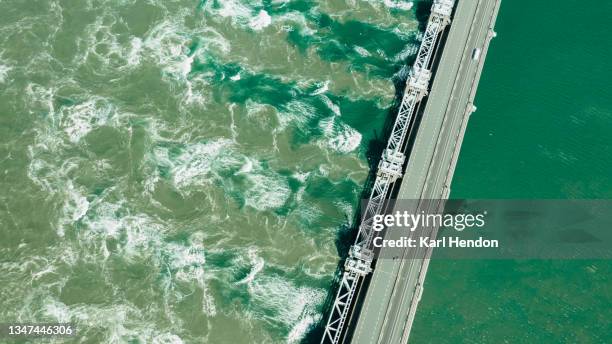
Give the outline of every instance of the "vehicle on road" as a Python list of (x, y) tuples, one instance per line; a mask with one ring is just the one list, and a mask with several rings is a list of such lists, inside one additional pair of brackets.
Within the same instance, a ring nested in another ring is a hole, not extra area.
[(481, 53), (481, 49), (479, 48), (475, 48), (472, 53), (472, 60), (476, 61), (477, 60), (479, 59)]

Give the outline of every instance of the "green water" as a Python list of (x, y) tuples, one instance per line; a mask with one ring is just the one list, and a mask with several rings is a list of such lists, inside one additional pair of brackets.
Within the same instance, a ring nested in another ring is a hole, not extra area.
[(119, 0), (115, 1), (13, 0), (0, 2), (0, 322), (71, 322), (77, 325), (80, 343), (266, 343), (299, 342), (319, 319), (339, 258), (336, 243), (339, 233), (350, 225), (369, 170), (368, 149), (381, 131), (395, 97), (394, 81), (406, 74), (400, 70), (414, 54), (419, 40), (416, 12), (406, 1), (347, 1), (193, 0), (171, 1)]
[[(586, 5), (583, 1), (527, 1), (503, 0), (496, 28), (499, 36), (492, 41), (475, 103), (479, 108), (471, 117), (453, 183), (451, 198), (572, 198), (607, 199), (612, 197), (612, 98), (610, 59), (612, 55), (609, 21), (612, 4), (606, 0)], [(442, 261), (432, 260), (411, 338), (415, 343), (612, 343), (612, 264), (607, 261)]]
[[(367, 157), (372, 141), (377, 139), (394, 98), (394, 84), (418, 44), (418, 22), (405, 1), (346, 0), (290, 1), (249, 0), (113, 1), (46, 1), (4, 0), (0, 4), (0, 322), (73, 322), (78, 326), (81, 343), (299, 343), (319, 319), (339, 257), (335, 239), (350, 225), (369, 167)], [(472, 117), (453, 186), (453, 197), (608, 198), (611, 193), (610, 130), (612, 123), (606, 24), (611, 8), (606, 1), (591, 6), (577, 1), (557, 1), (548, 16), (542, 16), (548, 3), (505, 0), (498, 25), (499, 37), (493, 42), (477, 99), (478, 111)], [(433, 262), (412, 337), (415, 343), (559, 343), (610, 343), (610, 265), (606, 262)]]

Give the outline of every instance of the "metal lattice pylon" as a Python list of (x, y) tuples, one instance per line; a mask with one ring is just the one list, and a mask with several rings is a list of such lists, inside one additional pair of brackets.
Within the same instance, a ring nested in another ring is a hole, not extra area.
[(376, 215), (382, 214), (384, 204), (388, 197), (391, 185), (398, 179), (402, 177), (402, 170), (405, 157), (402, 149), (418, 103), (427, 93), (431, 76), (430, 66), (436, 43), (441, 33), (450, 22), (450, 18), (454, 4), (454, 0), (435, 0), (415, 62), (411, 70), (397, 116), (393, 126), (391, 134), (379, 165), (373, 187), (360, 223), (359, 230), (355, 243), (351, 248), (333, 305), (329, 315), (321, 343), (338, 343), (341, 339), (346, 321), (358, 286), (362, 278), (371, 272), (371, 266), (373, 259), (372, 242), (374, 234), (373, 225), (373, 220)]

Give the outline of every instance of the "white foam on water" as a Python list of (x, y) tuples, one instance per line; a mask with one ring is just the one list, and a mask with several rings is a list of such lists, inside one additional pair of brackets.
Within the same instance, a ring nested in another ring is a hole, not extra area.
[(90, 56), (95, 56), (103, 68), (109, 67), (121, 70), (127, 68), (132, 68), (139, 65), (141, 60), (142, 46), (142, 41), (137, 37), (131, 36), (127, 42), (121, 39), (119, 34), (113, 33), (113, 27), (118, 24), (122, 24), (123, 19), (119, 18), (110, 12), (106, 12), (102, 15), (97, 17), (94, 23), (87, 25), (84, 31), (84, 37), (77, 38), (77, 46), (80, 50), (75, 57), (74, 64), (83, 64), (87, 62)]
[[(58, 112), (54, 107), (55, 89), (49, 89), (30, 83), (26, 88), (26, 95), (32, 108), (46, 108), (48, 115), (34, 127), (34, 142), (28, 147), (29, 163), (27, 173), (28, 177), (50, 195), (49, 200), (57, 210), (58, 218), (50, 224), (55, 228), (57, 234), (61, 237), (76, 223), (84, 219), (90, 207), (86, 191), (73, 180), (74, 171), (77, 171), (84, 158), (76, 156), (65, 158), (66, 150), (95, 128), (101, 125), (119, 126), (119, 117), (111, 104), (101, 97), (90, 97), (85, 101), (79, 104), (62, 106)], [(103, 161), (94, 161), (95, 169), (100, 170), (110, 167)], [(73, 262), (73, 258), (66, 261)]]
[(256, 160), (248, 157), (245, 157), (245, 161), (244, 163), (236, 173), (237, 174), (247, 174), (253, 171), (254, 167), (255, 166), (259, 167), (259, 161)]
[[(281, 324), (290, 329), (288, 336), (286, 340), (291, 343), (301, 340), (307, 331), (320, 317), (317, 307), (323, 302), (326, 294), (325, 290), (295, 285), (282, 277), (261, 275), (256, 278), (249, 286), (249, 292), (253, 299), (253, 307), (256, 314), (260, 314), (260, 318), (275, 325)], [(270, 314), (272, 315), (262, 316), (265, 314)]]
[(271, 209), (282, 207), (288, 199), (291, 193), (288, 183), (286, 178), (272, 171), (263, 171), (259, 173), (246, 175), (250, 185), (247, 190), (244, 191), (245, 205), (261, 211)]
[[(184, 17), (189, 13), (180, 10), (179, 15), (161, 21), (146, 34), (143, 41), (143, 52), (148, 60), (152, 60), (162, 71), (162, 79), (178, 91), (178, 96), (184, 105), (204, 106), (210, 98), (211, 87), (206, 79), (207, 73), (192, 73), (193, 64), (196, 59), (201, 60), (209, 56), (211, 51), (224, 55), (230, 51), (230, 44), (220, 33), (209, 26), (193, 29), (186, 26)], [(195, 39), (200, 44), (193, 50), (189, 49)]]
[(56, 90), (52, 88), (47, 88), (31, 83), (26, 86), (26, 97), (33, 108), (43, 107), (48, 113), (44, 122), (34, 129), (36, 133), (35, 144), (30, 146), (32, 162), (39, 151), (52, 151), (56, 153), (65, 146), (62, 137), (67, 138), (70, 143), (76, 144), (91, 131), (102, 126), (108, 126), (119, 127), (130, 114), (119, 113), (113, 104), (106, 99), (98, 96), (87, 95), (85, 100), (76, 104), (62, 106), (59, 110), (55, 109), (54, 102)]
[(271, 16), (264, 10), (260, 10), (260, 11), (257, 16), (256, 16), (250, 20), (249, 25), (252, 29), (257, 31), (261, 30), (266, 27), (267, 27), (271, 24), (272, 20)]
[(337, 207), (343, 210), (346, 219), (348, 219), (348, 225), (352, 227), (352, 223), (354, 216), (354, 210), (355, 210), (354, 206), (350, 203), (349, 203), (342, 201), (337, 201), (333, 204)]
[(222, 138), (203, 143), (190, 144), (181, 149), (181, 152), (175, 157), (171, 157), (169, 148), (159, 146), (155, 148), (153, 154), (156, 163), (169, 167), (173, 184), (178, 189), (183, 189), (189, 186), (198, 185), (203, 185), (211, 183), (218, 172), (233, 166), (239, 165), (241, 162), (232, 156), (232, 141), (227, 139)]
[[(302, 12), (296, 11), (292, 11), (279, 16), (274, 18), (275, 22), (284, 23), (292, 23), (297, 24), (298, 28), (300, 34), (304, 36), (311, 36), (315, 34), (317, 30), (309, 26), (310, 22), (306, 18)], [(283, 25), (281, 29), (285, 31), (291, 31), (295, 29), (292, 25)]]
[(114, 203), (98, 200), (91, 208), (87, 215), (82, 221), (84, 226), (77, 234), (78, 241), (81, 248), (79, 249), (80, 259), (91, 262), (97, 262), (108, 258), (107, 238), (115, 238), (115, 248), (112, 252), (128, 263), (135, 261), (147, 261), (160, 270), (168, 269), (170, 273), (166, 281), (166, 292), (176, 300), (182, 299), (185, 295), (174, 289), (175, 282), (183, 282), (197, 286), (202, 290), (202, 312), (207, 315), (212, 316), (216, 315), (216, 306), (213, 296), (209, 293), (205, 271), (206, 258), (202, 241), (204, 235), (200, 232), (196, 232), (191, 235), (189, 241), (186, 245), (166, 241), (169, 225), (146, 214), (133, 212), (129, 208), (127, 202)]
[(118, 299), (116, 304), (76, 304), (68, 306), (58, 300), (48, 292), (41, 291), (46, 294), (44, 300), (43, 315), (61, 323), (75, 323), (81, 334), (86, 336), (90, 329), (102, 329), (104, 334), (102, 342), (111, 344), (131, 342), (158, 343), (182, 343), (182, 339), (177, 335), (150, 322), (147, 315), (159, 311), (153, 304), (145, 311), (124, 300)]
[(255, 122), (260, 128), (265, 129), (271, 131), (273, 136), (273, 140), (275, 140), (275, 133), (280, 130), (276, 125), (277, 118), (279, 118), (278, 112), (276, 108), (270, 105), (258, 103), (251, 100), (247, 100), (245, 106), (247, 111), (246, 116), (249, 120)]
[(220, 7), (217, 13), (223, 17), (249, 17), (251, 13), (251, 9), (243, 4), (239, 1), (229, 0), (225, 0), (227, 1), (220, 2)]
[[(202, 312), (209, 316), (215, 316), (217, 313), (214, 297), (209, 293), (207, 283), (208, 278), (206, 274), (205, 267), (206, 260), (204, 247), (201, 242), (202, 237), (201, 233), (195, 232), (191, 237), (187, 246), (174, 243), (165, 243), (161, 249), (161, 257), (168, 257), (158, 263), (170, 269), (170, 276), (166, 283), (166, 292), (173, 291), (174, 280), (189, 283), (193, 283), (202, 289)], [(177, 299), (182, 299), (183, 295), (174, 289), (172, 294)]]
[(235, 106), (236, 108), (236, 103), (231, 103), (228, 107), (230, 114), (230, 120), (231, 120), (230, 124), (230, 128), (232, 135), (232, 140), (235, 144), (237, 141), (238, 133), (236, 129), (234, 110)]
[(393, 8), (395, 9), (407, 11), (412, 9), (413, 5), (413, 2), (408, 2), (401, 0), (383, 0), (384, 4), (389, 8)]
[(183, 34), (186, 30), (181, 22), (176, 18), (170, 18), (173, 20), (165, 20), (161, 22), (148, 32), (143, 42), (144, 48), (161, 68), (165, 75), (169, 75), (170, 81), (183, 80), (191, 70), (191, 66), (196, 52), (189, 52), (188, 47), (190, 43), (190, 39), (189, 35)]
[(133, 37), (130, 43), (130, 49), (127, 55), (127, 58), (128, 66), (136, 66), (140, 64), (141, 59), (141, 55), (143, 47), (143, 42), (140, 38), (136, 37)]
[(329, 166), (324, 164), (321, 164), (318, 169), (318, 174), (324, 177), (325, 177), (329, 175)]
[(306, 315), (301, 318), (291, 329), (287, 337), (287, 343), (300, 343), (304, 336), (307, 332), (312, 326), (320, 321), (322, 315), (317, 314), (313, 315)]
[(133, 212), (128, 206), (125, 200), (117, 203), (113, 203), (100, 199), (96, 199), (91, 204), (86, 216), (80, 220), (85, 227), (77, 232), (77, 237), (80, 248), (80, 258), (86, 261), (95, 262), (106, 259), (108, 255), (107, 239), (112, 238), (116, 239), (116, 246), (114, 252), (128, 262), (136, 260), (145, 260), (156, 256), (163, 246), (163, 238), (167, 230), (166, 224), (143, 213)]
[(255, 278), (258, 273), (264, 268), (265, 263), (264, 259), (258, 256), (258, 249), (255, 247), (248, 247), (247, 253), (251, 267), (251, 271), (250, 269), (249, 274), (235, 284), (248, 284), (252, 282)]
[(51, 194), (57, 191), (57, 184), (55, 183), (60, 177), (61, 171), (57, 171), (57, 165), (53, 163), (50, 163), (44, 159), (38, 157), (39, 153), (44, 147), (38, 146), (30, 146), (28, 152), (30, 160), (27, 172), (28, 178), (31, 180), (47, 193)]
[(330, 117), (323, 119), (319, 122), (319, 126), (323, 132), (325, 137), (323, 140), (319, 141), (319, 145), (323, 148), (327, 148), (340, 153), (349, 153), (357, 149), (361, 143), (362, 135), (356, 130), (344, 123), (338, 121), (336, 117)]
[(122, 206), (120, 204), (104, 202), (96, 202), (90, 218), (86, 219), (85, 224), (87, 224), (90, 230), (94, 231), (96, 233), (101, 233), (106, 237), (119, 238), (121, 231), (124, 227), (123, 219), (117, 215), (121, 210)]
[(250, 23), (253, 19), (253, 9), (246, 5), (244, 1), (229, 0), (225, 0), (218, 3), (220, 7), (215, 9), (210, 7), (206, 10), (210, 11), (213, 16), (215, 15), (219, 16), (223, 18), (230, 18), (233, 25), (236, 25), (242, 27), (248, 27)]
[(414, 44), (407, 44), (402, 51), (401, 51), (393, 57), (393, 61), (398, 62), (405, 62), (408, 57), (413, 56), (418, 52), (419, 46)]
[(302, 183), (306, 183), (307, 180), (311, 174), (311, 172), (294, 172), (292, 175), (293, 177)]
[(311, 95), (319, 95), (324, 93), (328, 91), (330, 82), (331, 81), (327, 80), (321, 86), (311, 93)]
[[(170, 258), (169, 263), (169, 267), (177, 270), (194, 267), (203, 266), (206, 261), (203, 246), (201, 245), (193, 245), (185, 246), (174, 243), (170, 243), (164, 246), (163, 250)], [(199, 272), (189, 271), (197, 274), (192, 277), (199, 278)], [(178, 277), (188, 277), (188, 274)], [(189, 277), (185, 280), (191, 279)]]
[(202, 43), (205, 51), (212, 50), (222, 55), (228, 55), (231, 51), (231, 46), (230, 42), (222, 34), (210, 27), (206, 27), (202, 33), (200, 33), (206, 37), (206, 41)]
[(265, 104), (258, 103), (250, 99), (248, 99), (245, 104), (245, 106), (247, 110), (247, 117), (253, 117), (262, 112), (266, 110), (269, 106)]
[(55, 299), (51, 299), (46, 303), (43, 311), (45, 315), (49, 316), (55, 320), (60, 323), (68, 323), (71, 319), (69, 307), (63, 303)]
[(361, 56), (363, 57), (367, 57), (371, 56), (370, 52), (366, 49), (360, 46), (354, 46), (354, 50)]
[(44, 135), (49, 133), (58, 126), (59, 119), (56, 118), (57, 115), (55, 110), (54, 103), (55, 94), (57, 90), (54, 88), (49, 88), (33, 83), (28, 83), (25, 89), (25, 94), (29, 107), (30, 114), (34, 114), (34, 109), (39, 109), (47, 112), (47, 117), (50, 122), (49, 124), (50, 130), (46, 127), (41, 128), (44, 130), (39, 129), (37, 132), (38, 145), (48, 146), (44, 148), (49, 148), (48, 145), (53, 141), (53, 143), (57, 143), (61, 141), (55, 134), (51, 135)]
[(354, 129), (347, 125), (343, 125), (339, 132), (336, 136), (329, 139), (328, 142), (329, 147), (339, 152), (344, 153), (348, 153), (353, 151), (357, 149), (360, 144), (362, 139), (362, 135)]
[(184, 78), (186, 78), (189, 73), (191, 72), (192, 66), (194, 60), (194, 56), (193, 54), (187, 57), (179, 64), (178, 69), (180, 71), (180, 75)]
[[(335, 250), (320, 250), (319, 252), (315, 252), (307, 258), (303, 265), (303, 272), (312, 277), (318, 279), (328, 278), (334, 272), (337, 267), (337, 255), (330, 252), (335, 252)], [(324, 228), (323, 231), (325, 233), (337, 233), (337, 228), (333, 227), (331, 228)], [(327, 252), (329, 253), (322, 253)]]
[(323, 95), (321, 95), (321, 98), (328, 108), (337, 116), (341, 116), (341, 112), (340, 107), (332, 102), (327, 96)]
[(71, 179), (66, 183), (65, 190), (66, 196), (62, 210), (62, 215), (57, 231), (59, 236), (63, 237), (65, 233), (65, 226), (73, 224), (85, 216), (89, 208), (89, 203), (86, 197), (83, 196), (81, 191), (76, 188)]
[(317, 206), (317, 205), (307, 201), (303, 201), (298, 208), (293, 211), (292, 215), (297, 217), (300, 224), (308, 228), (313, 225), (315, 221), (321, 217), (323, 213)]
[(0, 64), (0, 83), (4, 83), (6, 81), (8, 76), (8, 72), (12, 70), (12, 67), (8, 66), (9, 65)]
[(240, 73), (238, 73), (235, 75), (230, 77), (230, 80), (234, 81), (238, 81), (241, 80), (241, 76)]
[(296, 100), (293, 100), (285, 106), (285, 109), (277, 113), (279, 124), (279, 128), (275, 129), (280, 132), (290, 126), (295, 126), (304, 129), (309, 120), (315, 115), (316, 109), (312, 106), (304, 102)]
[(112, 104), (103, 98), (97, 97), (91, 97), (85, 102), (78, 104), (64, 107), (60, 110), (61, 126), (63, 130), (68, 136), (69, 140), (73, 143), (77, 143), (92, 130), (103, 125), (118, 125), (118, 119), (116, 110)]
[(184, 343), (180, 337), (174, 334), (170, 333), (164, 333), (154, 337), (152, 343), (155, 344), (182, 344)]
[(424, 36), (424, 32), (418, 31), (414, 34), (414, 36), (415, 40), (420, 42), (421, 41), (423, 40)]

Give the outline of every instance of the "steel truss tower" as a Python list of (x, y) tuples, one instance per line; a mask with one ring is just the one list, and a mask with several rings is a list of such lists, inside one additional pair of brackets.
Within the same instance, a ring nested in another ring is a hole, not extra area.
[(377, 173), (371, 193), (359, 226), (359, 230), (355, 243), (351, 246), (342, 277), (327, 323), (321, 343), (328, 343), (337, 344), (341, 339), (357, 287), (363, 278), (372, 271), (372, 263), (374, 256), (372, 242), (374, 234), (373, 223), (374, 216), (382, 214), (384, 203), (388, 199), (391, 185), (398, 179), (402, 177), (405, 158), (403, 149), (411, 121), (416, 111), (417, 105), (427, 93), (431, 76), (430, 64), (436, 44), (445, 27), (449, 24), (455, 0), (434, 0), (426, 29), (414, 64), (411, 70), (397, 116), (389, 139), (378, 167)]

